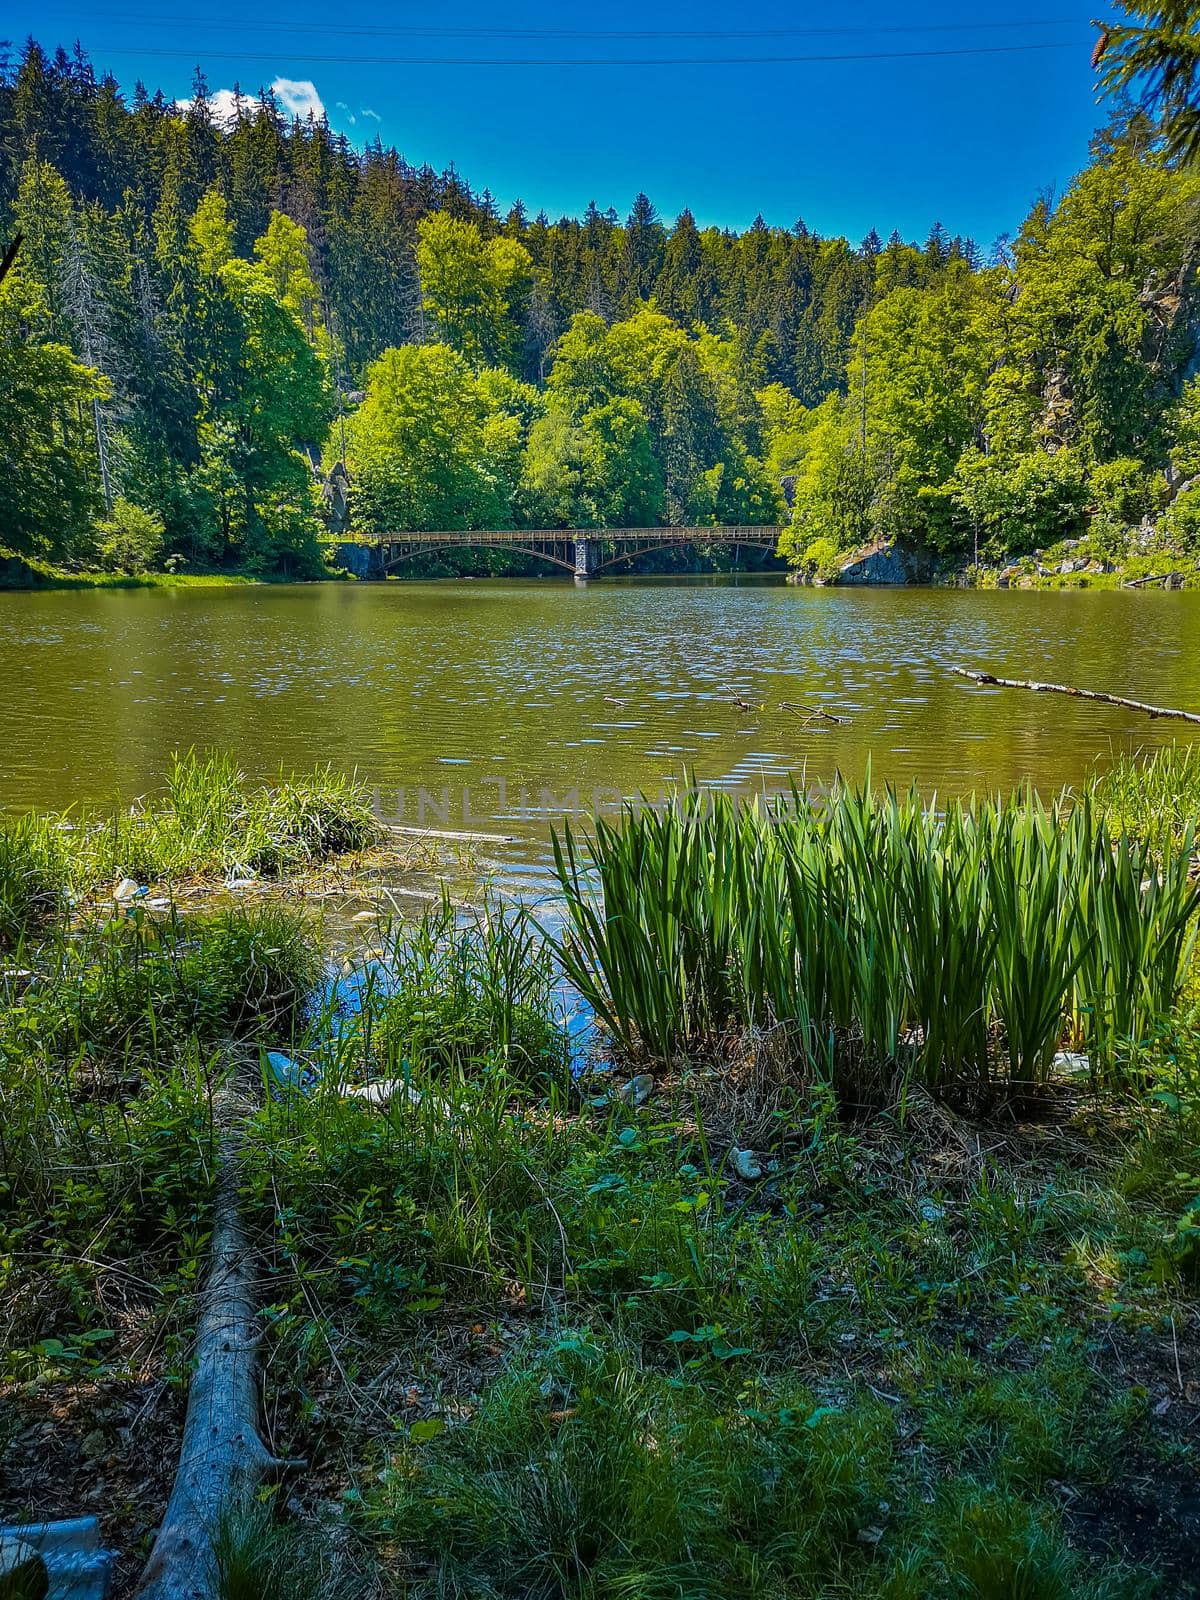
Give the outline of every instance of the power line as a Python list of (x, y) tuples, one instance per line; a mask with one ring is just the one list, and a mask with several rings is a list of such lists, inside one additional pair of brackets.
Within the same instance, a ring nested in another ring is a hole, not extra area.
[(169, 27), (214, 27), (225, 31), (332, 34), (342, 36), (383, 37), (608, 40), (724, 40), (835, 36), (857, 37), (944, 33), (964, 33), (1079, 25), (1078, 17), (868, 26), (787, 27), (744, 29), (645, 29), (641, 30), (430, 26), (369, 24), (346, 26), (209, 17), (168, 17), (144, 13), (108, 12), (103, 20), (109, 23), (149, 23)]
[[(1022, 54), (1079, 48), (1078, 40), (1024, 44), (899, 51), (870, 51), (839, 53), (687, 56), (549, 57), (440, 57), (287, 53), (287, 62), (301, 64), (340, 64), (360, 66), (560, 68), (583, 67), (681, 67), (796, 64), (904, 60)], [(247, 51), (131, 47), (107, 45), (111, 54), (134, 54), (144, 57), (196, 60), (246, 61)]]

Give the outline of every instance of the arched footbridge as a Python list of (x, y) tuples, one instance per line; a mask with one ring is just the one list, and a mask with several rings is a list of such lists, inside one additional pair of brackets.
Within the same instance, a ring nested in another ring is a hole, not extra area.
[(630, 528), (524, 530), (473, 530), (398, 532), (341, 541), (336, 548), (337, 563), (362, 578), (382, 579), (399, 571), (415, 557), (456, 549), (500, 549), (551, 563), (579, 578), (587, 578), (658, 549), (701, 544), (730, 544), (775, 552), (781, 530), (778, 526), (718, 525), (710, 526)]

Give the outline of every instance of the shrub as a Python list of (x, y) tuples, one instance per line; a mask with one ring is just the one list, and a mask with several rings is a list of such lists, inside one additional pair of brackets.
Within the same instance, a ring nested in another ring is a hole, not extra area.
[(164, 525), (160, 517), (123, 498), (119, 498), (114, 502), (110, 515), (96, 525), (97, 547), (102, 566), (109, 571), (134, 575), (143, 573), (153, 568), (160, 559), (164, 538)]
[(1163, 530), (1185, 550), (1191, 553), (1200, 554), (1200, 483), (1183, 491), (1177, 496), (1163, 516), (1161, 525)]
[(290, 1038), (319, 984), (323, 963), (311, 926), (304, 916), (288, 908), (268, 905), (230, 908), (208, 916), (152, 922), (139, 913), (89, 930), (63, 950), (57, 980), (58, 1016), (42, 1025), (62, 1049), (86, 1049), (91, 1053), (138, 1060), (170, 1059), (196, 1040), (207, 1049), (229, 1038)]
[(950, 484), (954, 502), (980, 531), (982, 552), (993, 559), (1056, 542), (1072, 532), (1082, 532), (1088, 496), (1088, 484), (1084, 466), (1074, 451), (1064, 448), (1054, 453), (1038, 450), (1013, 457), (987, 456), (972, 448), (962, 453)]
[(812, 540), (805, 549), (800, 564), (800, 569), (812, 579), (826, 582), (836, 577), (841, 569), (841, 553), (833, 540), (823, 536)]
[(1137, 523), (1156, 509), (1156, 479), (1143, 462), (1135, 458), (1122, 457), (1111, 461), (1094, 465), (1090, 472), (1090, 482), (1098, 513), (1127, 526)]

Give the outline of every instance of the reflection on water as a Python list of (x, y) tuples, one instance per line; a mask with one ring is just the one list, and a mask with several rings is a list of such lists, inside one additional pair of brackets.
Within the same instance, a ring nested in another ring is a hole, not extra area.
[[(519, 843), (503, 854), (519, 874), (545, 869), (547, 817), (566, 807), (659, 788), (693, 770), (701, 783), (746, 791), (863, 772), (944, 792), (1003, 787), (1029, 777), (1045, 791), (1078, 780), (1094, 757), (1189, 736), (1187, 728), (1062, 698), (980, 689), (948, 675), (951, 663), (1105, 689), (1162, 704), (1200, 707), (1200, 594), (809, 590), (746, 579), (602, 580), (585, 586), (538, 580), (0, 595), (0, 804), (50, 805), (133, 796), (155, 788), (169, 751), (191, 745), (228, 747), (253, 775), (326, 760), (368, 778), (395, 819), (441, 826), (515, 832)], [(839, 725), (786, 712), (781, 701), (823, 706), (847, 720)]]

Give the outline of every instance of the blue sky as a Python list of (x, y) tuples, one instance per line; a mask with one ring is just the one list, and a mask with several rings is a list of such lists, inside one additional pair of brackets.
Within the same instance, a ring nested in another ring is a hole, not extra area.
[[(800, 215), (820, 233), (860, 238), (872, 227), (923, 239), (934, 220), (987, 246), (1003, 231), (1014, 231), (1037, 194), (1062, 187), (1086, 161), (1089, 136), (1100, 119), (1089, 62), (1097, 0), (986, 0), (982, 6), (920, 0), (915, 11), (868, 0), (853, 7), (770, 0), (737, 11), (708, 0), (569, 6), (522, 0), (505, 9), (480, 1), (337, 10), (313, 0), (266, 0), (254, 8), (228, 0), (184, 0), (178, 9), (155, 11), (149, 0), (119, 0), (106, 8), (65, 0), (24, 12), (6, 2), (0, 8), (0, 36), (19, 41), (32, 31), (46, 46), (79, 38), (96, 63), (131, 87), (136, 77), (172, 96), (186, 96), (197, 62), (213, 90), (281, 81), (294, 104), (321, 103), (334, 127), (362, 143), (378, 134), (416, 163), (454, 164), (476, 189), (490, 188), (503, 207), (520, 195), (532, 212), (579, 213), (591, 198), (624, 214), (641, 188), (666, 219), (689, 205), (700, 223), (744, 228), (759, 211), (772, 224), (791, 225)], [(514, 59), (618, 58), (622, 65), (517, 65)], [(423, 65), (432, 58), (502, 60), (505, 65)], [(729, 62), (727, 56), (860, 58)], [(677, 57), (705, 58), (704, 65), (661, 64)]]

